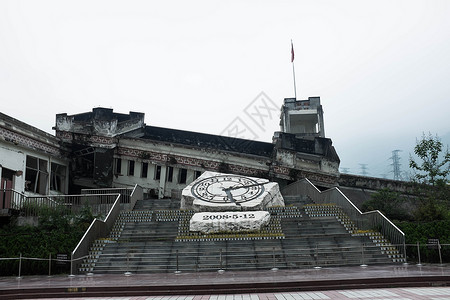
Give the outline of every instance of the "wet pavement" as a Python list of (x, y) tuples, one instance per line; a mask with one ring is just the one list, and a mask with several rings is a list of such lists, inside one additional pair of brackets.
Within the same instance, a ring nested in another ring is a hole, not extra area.
[[(0, 298), (5, 299), (62, 298), (75, 298), (116, 299), (163, 299), (156, 296), (173, 296), (169, 299), (205, 300), (225, 300), (244, 299), (242, 295), (250, 295), (248, 300), (263, 300), (267, 299), (280, 300), (313, 299), (450, 299), (450, 266), (429, 265), (425, 266), (407, 265), (378, 265), (363, 267), (358, 266), (350, 267), (307, 269), (238, 271), (186, 273), (132, 274), (128, 277), (123, 274), (103, 274), (67, 276), (25, 276), (19, 279), (14, 277), (0, 277)], [(390, 291), (398, 296), (378, 294), (375, 289)], [(355, 289), (364, 289), (362, 294), (351, 294)], [(214, 295), (228, 295), (224, 298), (216, 299)], [(321, 291), (320, 297), (313, 293)], [(433, 295), (425, 295), (427, 290)], [(360, 296), (367, 295), (369, 290), (372, 296)], [(390, 289), (384, 288), (394, 288), (397, 292)]]

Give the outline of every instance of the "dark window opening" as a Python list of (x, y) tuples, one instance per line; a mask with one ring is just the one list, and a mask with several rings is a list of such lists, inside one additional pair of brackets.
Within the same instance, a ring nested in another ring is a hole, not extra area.
[(63, 193), (65, 193), (65, 189), (66, 183), (65, 185), (66, 179), (66, 166), (55, 163), (51, 163), (51, 174), (50, 185), (50, 189), (56, 191)]
[(167, 172), (167, 180), (168, 182), (172, 182), (173, 180), (173, 172), (174, 168), (169, 166)]
[(142, 164), (141, 173), (141, 177), (143, 178), (147, 178), (148, 170), (148, 164), (147, 162), (143, 162)]
[(187, 169), (180, 169), (179, 172), (179, 183), (182, 184), (186, 183), (187, 175)]
[(71, 174), (73, 174), (74, 178), (94, 178), (95, 161), (96, 151), (94, 147), (77, 146), (75, 145), (73, 150), (74, 156), (71, 169)]
[(130, 160), (129, 162), (128, 175), (130, 176), (134, 176), (134, 173), (135, 161)]
[(121, 158), (117, 158), (116, 161), (116, 169), (115, 174), (122, 174), (122, 170), (121, 165), (122, 167), (122, 162)]
[(161, 166), (156, 166), (155, 170), (155, 174), (154, 179), (156, 180), (160, 180), (161, 174)]
[(200, 177), (202, 173), (201, 171), (195, 171), (194, 174), (194, 179), (196, 179)]

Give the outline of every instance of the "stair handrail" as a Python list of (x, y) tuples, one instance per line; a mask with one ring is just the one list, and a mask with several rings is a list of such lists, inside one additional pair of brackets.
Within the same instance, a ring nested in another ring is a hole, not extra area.
[(79, 259), (87, 255), (92, 244), (96, 240), (102, 237), (106, 237), (108, 235), (121, 211), (120, 202), (121, 198), (121, 194), (117, 194), (116, 200), (112, 206), (104, 221), (100, 219), (95, 218), (91, 223), (89, 227), (84, 234), (77, 245), (74, 249), (71, 254), (71, 261), (74, 262), (71, 266), (71, 275), (78, 270), (78, 265), (81, 263)]
[(348, 215), (351, 220), (355, 222), (358, 228), (365, 230), (376, 228), (381, 231), (382, 234), (389, 239), (392, 244), (398, 246), (400, 252), (405, 255), (404, 251), (405, 239), (405, 235), (401, 230), (379, 211), (377, 210), (362, 213), (345, 194), (337, 187), (332, 188), (321, 192), (317, 187), (306, 178), (304, 178), (287, 186), (282, 190), (282, 194), (295, 196), (302, 195), (307, 195), (313, 202), (317, 204), (334, 203), (340, 206), (344, 212)]
[(130, 195), (129, 205), (128, 209), (129, 211), (133, 210), (135, 205), (138, 200), (142, 200), (143, 198), (143, 188), (137, 184), (136, 184), (133, 189), (133, 190)]
[[(98, 239), (103, 237), (107, 237), (111, 230), (122, 209), (121, 205), (121, 201), (122, 195), (117, 193), (117, 197), (111, 208), (104, 221), (98, 219), (94, 219), (85, 233), (71, 254), (71, 261), (76, 263), (71, 265), (71, 274), (77, 270), (78, 270), (78, 266), (81, 263), (79, 259), (89, 254), (90, 247), (94, 241)], [(137, 200), (143, 199), (143, 188), (136, 183), (129, 197), (130, 198), (129, 202), (130, 206), (129, 206), (128, 210), (132, 210)]]

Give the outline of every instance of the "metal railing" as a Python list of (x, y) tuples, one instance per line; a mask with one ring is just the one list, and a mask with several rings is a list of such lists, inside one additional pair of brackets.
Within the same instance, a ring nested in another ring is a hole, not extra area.
[(25, 194), (12, 190), (0, 190), (0, 193), (8, 195), (9, 207), (4, 207), (10, 209), (19, 210), (22, 216), (30, 217), (35, 216), (39, 216), (42, 211), (48, 209), (53, 209), (58, 208), (62, 209), (62, 213), (79, 213), (84, 206), (88, 206), (91, 208), (93, 215), (101, 215), (105, 216), (111, 208), (118, 194), (116, 193), (83, 194), (77, 195), (53, 195), (31, 196), (26, 196)]
[[(71, 266), (71, 273), (75, 272), (78, 268), (78, 266), (81, 262), (80, 258), (88, 255), (90, 247), (94, 241), (98, 239), (103, 237), (107, 237), (113, 226), (122, 209), (121, 205), (121, 194), (119, 194), (116, 199), (104, 221), (96, 219), (93, 220), (90, 226), (78, 244), (72, 252), (71, 255), (72, 263), (73, 261), (77, 262), (76, 264)], [(143, 189), (139, 185), (135, 185), (129, 196), (130, 211), (134, 206), (138, 199), (142, 199), (143, 195)]]
[(123, 208), (128, 210), (132, 210), (139, 199), (143, 199), (143, 195), (144, 196), (142, 187), (136, 184), (133, 188), (119, 188), (97, 189), (82, 189), (82, 194), (108, 194), (112, 193), (117, 194), (121, 194), (121, 200), (120, 202)]
[(336, 187), (322, 192), (307, 179), (303, 179), (289, 185), (283, 189), (282, 194), (294, 196), (301, 195), (307, 195), (314, 203), (318, 204), (333, 203), (341, 207), (343, 210), (356, 225), (359, 229), (366, 230), (375, 229), (380, 231), (392, 244), (401, 245), (398, 249), (405, 256), (405, 237), (404, 233), (378, 210), (363, 213)]
[[(152, 251), (148, 252), (140, 252), (132, 251), (110, 254), (102, 254), (101, 259), (97, 260), (98, 268), (93, 271), (98, 274), (110, 272), (128, 274), (132, 272), (148, 273), (161, 272), (178, 272), (182, 271), (189, 272), (230, 270), (279, 269), (293, 269), (350, 266), (369, 266), (384, 262), (377, 262), (376, 255), (380, 253), (380, 246), (364, 244), (360, 246), (336, 247), (325, 247), (285, 249), (273, 248), (256, 254), (230, 251), (218, 248), (203, 254), (199, 256), (197, 251), (189, 251), (175, 250), (168, 253)], [(17, 272), (3, 275), (17, 275), (21, 277), (24, 269), (30, 275), (46, 274), (47, 270), (50, 276), (55, 269), (54, 262), (64, 263), (63, 273), (70, 271), (70, 275), (74, 274), (74, 267), (80, 265), (83, 260), (89, 258), (89, 256), (72, 257), (68, 259), (59, 259), (49, 254), (48, 258), (30, 258), (19, 253), (18, 257), (0, 258), (0, 262), (9, 261), (16, 263), (14, 268)], [(418, 260), (414, 260), (414, 264), (421, 266), (425, 264), (431, 264), (444, 268), (449, 268), (450, 257), (441, 255), (442, 252), (450, 251), (450, 244), (438, 244), (418, 244), (408, 244), (408, 253), (414, 252)], [(39, 261), (43, 263), (39, 272), (31, 273), (36, 268), (27, 268), (26, 261)], [(426, 248), (433, 254), (435, 258), (425, 259), (419, 259), (425, 257)], [(81, 273), (91, 273), (90, 267)], [(109, 267), (101, 267), (102, 260)]]
[[(105, 219), (105, 220), (94, 219), (89, 227), (74, 250), (72, 251), (71, 256), (72, 265), (71, 266), (71, 274), (78, 269), (79, 262), (81, 264), (80, 258), (87, 255), (92, 244), (95, 240), (108, 235), (112, 228), (119, 214), (121, 209), (120, 205), (120, 201), (121, 195), (119, 194), (116, 199), (111, 209)], [(73, 266), (73, 261), (78, 262)]]
[(135, 188), (136, 187), (132, 188), (115, 188), (95, 189), (83, 189), (81, 190), (81, 194), (97, 194), (95, 195), (104, 194), (120, 194), (122, 195), (121, 199), (121, 203), (123, 204), (130, 203), (130, 198), (132, 193)]
[[(124, 203), (131, 211), (138, 199), (143, 199), (143, 188), (135, 184), (134, 188), (94, 189), (85, 189), (81, 195), (57, 195), (35, 196), (28, 196), (13, 190), (0, 190), (2, 197), (5, 197), (5, 208), (19, 210), (23, 216), (38, 216), (45, 209), (63, 208), (62, 213), (77, 213), (86, 205), (90, 207), (93, 214), (106, 216), (104, 220), (94, 219), (82, 238), (71, 254), (71, 263), (76, 262), (80, 263), (80, 258), (88, 254), (90, 247), (94, 240), (108, 235), (122, 209), (121, 204)], [(77, 267), (71, 266), (71, 271)], [(123, 196), (126, 200), (122, 201)]]
[(16, 191), (12, 189), (0, 189), (1, 201), (2, 199), (1, 208), (4, 209), (19, 209), (21, 203), (23, 203), (26, 196), (22, 193)]

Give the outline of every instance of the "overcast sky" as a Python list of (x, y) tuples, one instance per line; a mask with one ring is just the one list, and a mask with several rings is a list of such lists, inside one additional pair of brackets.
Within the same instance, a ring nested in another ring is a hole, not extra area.
[(107, 107), (121, 113), (136, 111), (145, 113), (148, 125), (227, 135), (232, 127), (246, 128), (246, 137), (270, 142), (274, 131), (279, 130), (279, 112), (265, 115), (264, 124), (257, 124), (249, 111), (263, 102), (280, 108), (284, 98), (294, 97), (290, 39), (294, 41), (297, 99), (320, 95), (324, 111), (326, 136), (332, 139), (341, 160), (341, 166), (356, 174), (361, 173), (360, 164), (366, 164), (369, 175), (391, 177), (391, 150), (400, 149), (402, 169), (406, 169), (408, 157), (422, 132), (438, 134), (446, 143), (450, 143), (450, 1), (394, 1), (345, 1), (260, 1), (79, 1), (13, 1), (1, 0), (0, 8), (0, 111), (50, 133), (57, 113), (75, 114), (90, 111), (95, 107)]

